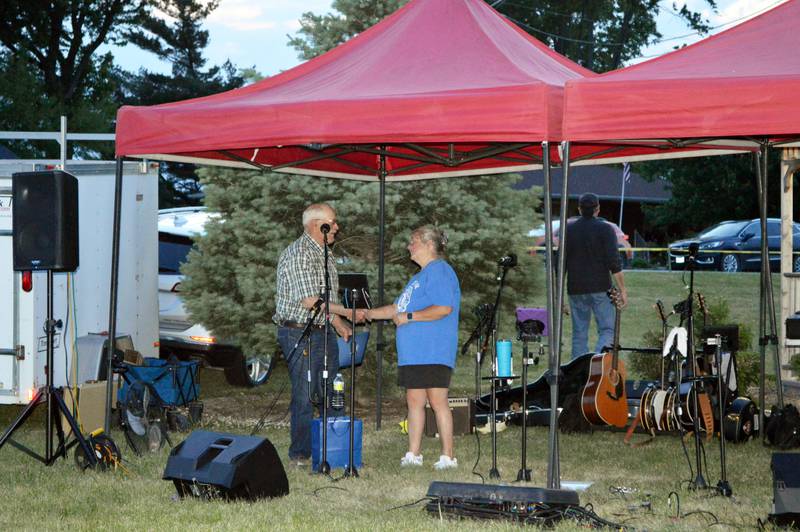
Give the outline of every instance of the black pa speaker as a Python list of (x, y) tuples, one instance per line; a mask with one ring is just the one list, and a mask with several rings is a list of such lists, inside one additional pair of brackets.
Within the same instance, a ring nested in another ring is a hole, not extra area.
[(769, 516), (770, 521), (780, 526), (788, 526), (800, 529), (800, 453), (772, 453), (771, 467), (773, 475), (773, 511)]
[(279, 497), (289, 493), (288, 479), (276, 450), (267, 438), (203, 431), (194, 431), (184, 441), (171, 450), (162, 479), (173, 481), (180, 497), (193, 496), (205, 499), (252, 499)]
[(13, 246), (13, 267), (15, 271), (48, 270), (67, 272), (77, 270), (79, 263), (78, 228), (78, 183), (75, 177), (64, 171), (55, 170), (51, 171), (12, 173), (12, 194), (13, 216), (12, 220)]

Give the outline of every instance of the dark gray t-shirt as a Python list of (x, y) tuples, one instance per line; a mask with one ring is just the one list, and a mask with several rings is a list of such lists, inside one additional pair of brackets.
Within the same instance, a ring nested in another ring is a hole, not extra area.
[(611, 275), (622, 270), (616, 235), (613, 227), (602, 218), (589, 218), (582, 216), (576, 220), (568, 224), (566, 236), (566, 255), (567, 291), (569, 295), (604, 292), (612, 287)]

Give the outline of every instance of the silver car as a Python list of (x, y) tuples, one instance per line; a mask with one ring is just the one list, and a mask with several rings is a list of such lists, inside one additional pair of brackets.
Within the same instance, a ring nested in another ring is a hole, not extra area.
[(203, 234), (205, 223), (213, 214), (206, 211), (204, 207), (184, 207), (160, 210), (158, 223), (159, 239), (159, 318), (160, 354), (162, 359), (174, 355), (181, 359), (200, 358), (212, 366), (224, 368), (226, 379), (230, 384), (244, 386), (255, 386), (263, 384), (268, 380), (276, 357), (272, 354), (244, 354), (234, 341), (216, 337), (202, 325), (193, 321), (184, 306), (180, 291), (183, 278), (180, 269), (193, 245), (193, 237)]

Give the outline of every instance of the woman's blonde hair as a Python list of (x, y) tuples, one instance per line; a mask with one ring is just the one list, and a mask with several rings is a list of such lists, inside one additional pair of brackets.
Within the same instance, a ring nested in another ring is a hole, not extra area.
[(444, 252), (448, 242), (447, 236), (443, 230), (433, 225), (425, 225), (415, 229), (411, 232), (412, 237), (417, 236), (424, 242), (431, 242), (434, 244), (434, 248), (437, 254), (441, 254)]

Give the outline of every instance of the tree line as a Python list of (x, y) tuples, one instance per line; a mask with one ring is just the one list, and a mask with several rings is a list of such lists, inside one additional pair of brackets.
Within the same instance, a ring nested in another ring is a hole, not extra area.
[[(71, 131), (113, 132), (116, 112), (120, 105), (150, 105), (218, 93), (259, 80), (256, 70), (231, 64), (209, 65), (203, 54), (210, 40), (203, 21), (225, 0), (5, 0), (0, 3), (0, 130), (56, 131), (60, 115), (67, 115)], [(236, 336), (247, 349), (271, 349), (272, 280), (278, 251), (300, 233), (299, 214), (308, 201), (331, 201), (343, 219), (342, 240), (335, 250), (349, 268), (368, 272), (375, 286), (377, 223), (377, 186), (307, 177), (213, 168), (163, 163), (159, 186), (161, 208), (196, 203), (203, 197), (209, 208), (222, 213), (225, 223), (212, 222), (186, 267), (185, 300), (195, 317), (223, 336)], [(527, 253), (526, 231), (541, 222), (537, 192), (521, 193), (511, 191), (515, 176), (486, 176), (389, 185), (387, 201), (387, 294), (395, 294), (413, 268), (404, 249), (409, 229), (425, 223), (439, 224), (450, 234), (451, 259), (462, 280), (464, 311), (492, 299), (495, 259), (513, 250), (523, 257), (525, 272), (508, 278), (515, 299), (506, 303), (502, 312), (511, 312), (516, 304), (542, 303), (542, 276)], [(648, 0), (487, 0), (496, 10), (530, 34), (587, 68), (600, 72), (618, 68), (639, 55), (642, 48), (663, 37), (657, 30), (656, 17), (666, 9), (699, 34), (709, 31), (708, 21), (685, 5)], [(744, 217), (757, 213), (752, 165), (748, 156), (637, 164), (635, 170), (652, 179), (664, 177), (672, 184), (673, 200), (647, 213), (654, 225), (678, 233), (708, 225), (714, 217)], [(329, 14), (303, 13), (298, 31), (287, 40), (301, 59), (310, 59), (351, 38), (407, 3), (403, 0), (334, 0)], [(110, 52), (100, 52), (106, 44), (137, 47), (171, 66), (168, 76), (142, 68), (134, 72), (121, 69)], [(19, 140), (6, 146), (20, 156), (55, 157), (55, 147)], [(113, 155), (113, 147), (72, 145), (72, 157), (107, 158)], [(720, 209), (709, 208), (709, 194)], [(705, 0), (714, 9), (715, 0)]]

